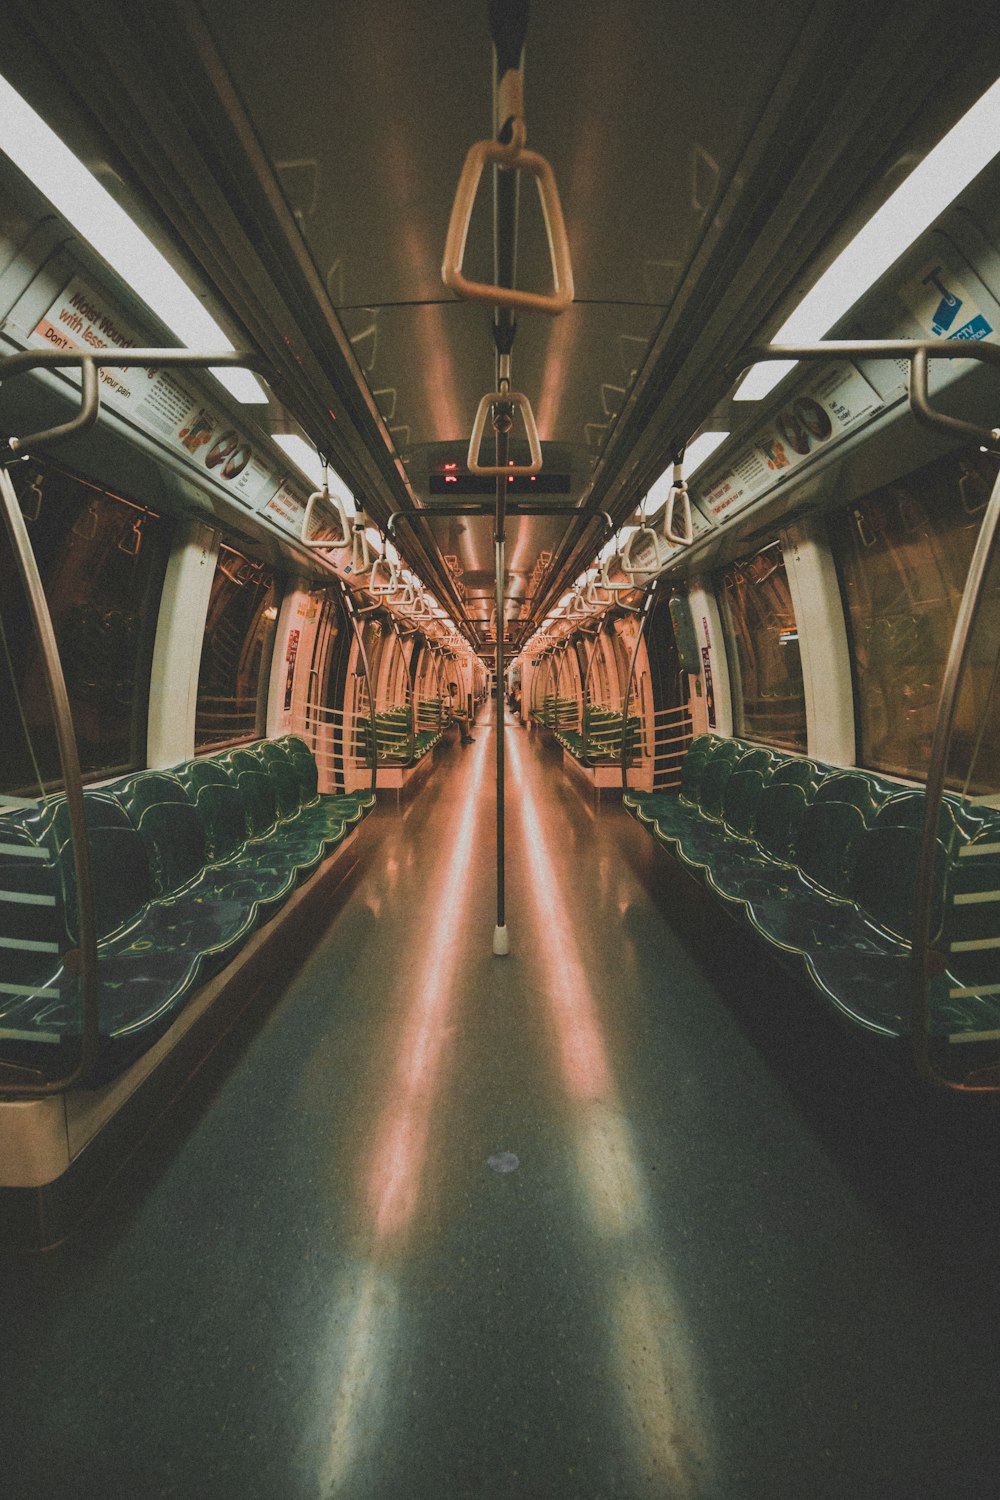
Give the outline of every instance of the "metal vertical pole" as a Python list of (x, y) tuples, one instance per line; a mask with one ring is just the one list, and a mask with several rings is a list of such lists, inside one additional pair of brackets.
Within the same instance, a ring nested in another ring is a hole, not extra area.
[[(510, 948), (505, 913), (505, 722), (503, 689), (504, 685), (504, 616), (506, 475), (499, 475), (497, 481), (495, 531), (496, 645), (495, 664), (496, 712), (496, 839), (497, 861), (496, 894), (496, 922), (493, 940), (493, 953), (498, 956), (509, 955)], [(495, 415), (497, 466), (506, 466), (508, 461), (510, 420), (497, 411)]]
[(75, 730), (54, 627), (34, 553), (9, 473), (0, 466), (0, 509), (25, 594), (52, 712), (54, 730), (60, 758), (71, 838), (77, 921), (77, 949), (63, 957), (64, 965), (78, 973), (81, 989), (81, 1052), (75, 1067), (62, 1078), (0, 1083), (1, 1093), (41, 1095), (63, 1092), (91, 1069), (99, 1051), (99, 1003), (96, 919), (83, 788)]
[(971, 558), (944, 671), (926, 781), (924, 823), (916, 876), (911, 961), (912, 1009), (912, 1047), (916, 1067), (925, 1078), (944, 1087), (971, 1092), (995, 1089), (994, 1069), (987, 1070), (989, 1077), (978, 1085), (973, 1074), (965, 1082), (945, 1077), (936, 1067), (930, 1053), (930, 1010), (929, 979), (932, 972), (932, 945), (940, 813), (959, 700), (973, 638), (1000, 535), (1000, 475), (992, 490)]
[[(497, 810), (496, 817), (497, 873), (497, 912), (492, 952), (501, 957), (510, 951), (505, 915), (505, 812), (504, 634), (505, 526), (507, 498), (507, 474), (499, 474), (496, 481), (495, 548), (496, 590), (496, 653), (495, 657)], [(494, 133), (499, 142), (511, 141), (515, 119), (523, 119), (523, 55), (527, 16), (527, 0), (503, 4), (494, 0), (490, 8), (490, 25), (494, 46)], [(494, 273), (496, 286), (512, 288), (516, 285), (519, 193), (520, 173), (494, 169)], [(511, 350), (517, 326), (510, 307), (494, 307), (493, 333), (496, 355), (497, 391), (508, 392), (511, 384)], [(509, 405), (497, 402), (493, 414), (497, 468), (508, 468), (512, 411)]]

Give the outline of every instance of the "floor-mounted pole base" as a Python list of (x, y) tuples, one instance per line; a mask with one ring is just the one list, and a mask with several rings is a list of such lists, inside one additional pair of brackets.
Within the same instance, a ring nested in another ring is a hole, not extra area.
[(497, 956), (505, 956), (510, 954), (510, 946), (507, 925), (495, 927), (493, 939), (493, 954)]

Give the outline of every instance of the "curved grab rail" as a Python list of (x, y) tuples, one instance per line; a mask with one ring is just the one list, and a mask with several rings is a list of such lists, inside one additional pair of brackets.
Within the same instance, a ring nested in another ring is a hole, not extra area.
[[(514, 133), (510, 143), (484, 139), (473, 144), (467, 153), (456, 190), (446, 236), (442, 273), (443, 282), (460, 297), (515, 311), (537, 311), (553, 316), (561, 314), (573, 302), (574, 290), (572, 266), (567, 233), (555, 178), (549, 163), (540, 154), (524, 149), (526, 132), (523, 120), (514, 121)], [(535, 178), (548, 240), (554, 288), (549, 295), (468, 280), (462, 270), (470, 223), (481, 176), (488, 161), (505, 170), (525, 170)]]
[(638, 629), (636, 633), (635, 644), (631, 655), (625, 691), (622, 702), (622, 715), (623, 731), (621, 765), (622, 794), (629, 792), (628, 773), (632, 756), (631, 738), (627, 733), (626, 727), (630, 718), (631, 702), (637, 663), (646, 628), (656, 604), (659, 585), (658, 579), (646, 594)]
[[(530, 401), (525, 394), (514, 391), (486, 393), (479, 402), (470, 440), (466, 466), (472, 474), (492, 477), (507, 476), (514, 477), (535, 475), (541, 470), (543, 461), (538, 431)], [(500, 403), (515, 406), (522, 412), (531, 460), (529, 465), (480, 465), (478, 461), (487, 418), (492, 408)]]
[[(75, 731), (55, 631), (31, 543), (9, 474), (0, 466), (0, 508), (23, 586), (42, 663), (42, 670), (53, 713), (53, 722), (62, 771), (71, 836), (78, 928), (78, 946), (72, 958), (81, 983), (81, 1053), (75, 1066), (60, 1079), (0, 1080), (0, 1095), (37, 1096), (63, 1092), (89, 1072), (99, 1052), (99, 1005), (96, 918), (82, 780)], [(68, 969), (72, 955), (67, 954), (63, 961)]]
[(742, 351), (729, 368), (728, 374), (734, 382), (747, 368), (759, 362), (813, 360), (861, 356), (877, 359), (906, 359), (910, 365), (908, 400), (913, 417), (923, 425), (984, 443), (1000, 441), (1000, 428), (990, 428), (953, 417), (939, 411), (930, 404), (928, 388), (928, 361), (932, 359), (969, 359), (1000, 367), (1000, 344), (988, 340), (970, 341), (955, 339), (932, 338), (909, 340), (829, 340), (813, 344), (752, 346)]
[(912, 991), (912, 1043), (915, 1065), (922, 1076), (942, 1087), (965, 1092), (996, 1092), (998, 1080), (996, 1073), (986, 1082), (977, 1082), (974, 1075), (962, 1081), (948, 1077), (938, 1070), (931, 1055), (929, 980), (936, 969), (931, 930), (934, 900), (938, 829), (948, 763), (962, 687), (970, 658), (973, 634), (982, 606), (992, 563), (1000, 540), (1000, 476), (992, 492), (973, 551), (955, 623), (942, 683), (926, 782), (924, 820), (916, 878), (911, 959)]
[(7, 445), (14, 454), (21, 455), (40, 446), (49, 446), (85, 431), (97, 421), (100, 409), (98, 370), (108, 367), (175, 367), (192, 368), (239, 367), (265, 374), (265, 365), (259, 356), (247, 351), (229, 350), (206, 353), (180, 348), (145, 348), (85, 350), (49, 347), (44, 349), (27, 349), (0, 357), (0, 382), (20, 373), (43, 367), (81, 368), (81, 406), (76, 415), (66, 422), (20, 438), (10, 437)]

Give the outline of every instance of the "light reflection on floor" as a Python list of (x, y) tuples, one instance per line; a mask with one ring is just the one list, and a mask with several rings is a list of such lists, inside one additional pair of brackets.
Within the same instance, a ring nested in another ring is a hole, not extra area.
[(331, 1388), (329, 1434), (319, 1475), (319, 1495), (331, 1499), (348, 1491), (378, 1451), (394, 1393), (388, 1389), (386, 1375), (399, 1334), (399, 1286), (394, 1270), (427, 1184), (428, 1149), (435, 1107), (443, 1095), (447, 1044), (455, 1022), (454, 1008), (462, 993), (457, 970), (466, 942), (464, 935), (477, 819), (482, 811), (480, 794), (489, 758), (484, 744), (477, 752), (459, 823), (443, 871), (435, 867), (433, 919), (425, 931), (419, 951), (409, 956), (402, 974), (415, 976), (415, 985), (405, 993), (406, 1008), (396, 1055), (373, 1131), (373, 1145), (359, 1190), (363, 1258), (347, 1270), (332, 1313), (330, 1347), (334, 1370), (325, 1372)]
[(656, 1241), (641, 1170), (628, 1121), (618, 1099), (594, 994), (548, 850), (518, 734), (510, 735), (511, 808), (521, 822), (530, 869), (531, 906), (519, 919), (520, 944), (532, 944), (543, 972), (547, 1016), (567, 1098), (581, 1204), (599, 1251), (594, 1261), (605, 1285), (594, 1290), (610, 1307), (614, 1364), (633, 1495), (694, 1497), (711, 1484), (714, 1446), (690, 1336)]

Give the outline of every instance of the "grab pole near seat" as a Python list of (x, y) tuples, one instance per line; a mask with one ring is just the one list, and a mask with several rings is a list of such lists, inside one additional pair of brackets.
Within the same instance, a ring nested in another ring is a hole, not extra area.
[(929, 983), (939, 957), (932, 949), (932, 923), (934, 912), (939, 819), (961, 692), (970, 657), (974, 631), (982, 606), (1000, 537), (1000, 479), (998, 475), (980, 527), (959, 606), (944, 671), (927, 774), (923, 830), (916, 879), (912, 951), (912, 1043), (915, 1066), (924, 1078), (939, 1086), (961, 1092), (996, 1092), (1000, 1081), (1000, 1067), (995, 1066), (979, 1077), (974, 1073), (961, 1080), (947, 1077), (938, 1070), (931, 1055)]
[[(61, 1078), (7, 1081), (0, 1073), (0, 1095), (39, 1096), (64, 1092), (90, 1071), (98, 1055), (99, 1027), (96, 916), (80, 763), (70, 705), (53, 624), (33, 549), (9, 473), (0, 465), (0, 497), (4, 521), (28, 603), (28, 607), (41, 656), (43, 673), (52, 710), (71, 832), (79, 944), (72, 959), (81, 983), (81, 1053), (77, 1065)], [(71, 955), (66, 954), (62, 963), (68, 968)]]

